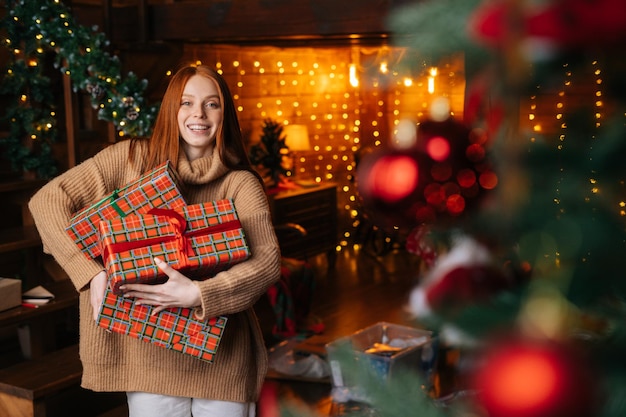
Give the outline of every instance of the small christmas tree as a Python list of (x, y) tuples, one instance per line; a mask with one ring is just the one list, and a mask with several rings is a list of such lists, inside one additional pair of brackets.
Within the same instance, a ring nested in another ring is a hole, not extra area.
[(281, 124), (269, 118), (263, 121), (262, 132), (259, 143), (252, 145), (249, 151), (249, 157), (252, 164), (258, 167), (263, 175), (267, 174), (270, 178), (273, 186), (279, 184), (285, 177), (288, 171), (284, 166), (284, 161), (285, 157), (288, 152), (288, 148), (285, 143), (285, 138), (283, 135), (283, 128)]

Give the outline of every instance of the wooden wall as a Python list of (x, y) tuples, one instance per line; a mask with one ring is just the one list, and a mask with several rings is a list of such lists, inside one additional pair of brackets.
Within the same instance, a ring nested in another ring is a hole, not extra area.
[(392, 9), (406, 3), (415, 3), (416, 0), (207, 0), (143, 0), (139, 1), (117, 0), (73, 0), (70, 4), (83, 21), (96, 24), (110, 32), (113, 42), (158, 41), (168, 41), (230, 43), (252, 42), (265, 44), (287, 39), (358, 39), (377, 38), (389, 32), (385, 26), (385, 18)]

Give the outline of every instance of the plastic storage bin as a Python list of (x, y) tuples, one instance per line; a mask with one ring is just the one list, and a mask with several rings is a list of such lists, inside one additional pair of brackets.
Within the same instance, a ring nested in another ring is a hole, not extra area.
[(427, 385), (430, 381), (436, 358), (436, 341), (430, 331), (384, 322), (380, 322), (345, 337), (340, 338), (326, 345), (327, 357), (331, 370), (332, 394), (333, 400), (340, 403), (351, 401), (368, 402), (367, 384), (361, 383), (364, 377), (371, 377), (379, 381), (386, 382), (392, 379), (399, 372), (413, 372), (420, 376)]

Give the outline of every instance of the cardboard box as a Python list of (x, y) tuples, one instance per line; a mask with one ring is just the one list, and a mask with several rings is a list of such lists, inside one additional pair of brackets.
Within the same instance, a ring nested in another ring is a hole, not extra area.
[(102, 220), (125, 216), (132, 213), (143, 213), (155, 207), (164, 207), (173, 209), (181, 207), (186, 204), (177, 184), (177, 180), (168, 161), (150, 172), (131, 182), (121, 189), (117, 190), (98, 202), (81, 210), (73, 216), (66, 230), (69, 235), (88, 258), (96, 258), (101, 255), (101, 251), (98, 223)]
[(213, 362), (228, 318), (222, 316), (199, 321), (194, 315), (193, 309), (187, 308), (171, 308), (151, 316), (153, 306), (136, 305), (133, 299), (115, 295), (108, 287), (97, 320), (98, 325), (109, 331), (125, 335), (191, 356), (209, 362)]
[(226, 199), (206, 203), (186, 206), (176, 210), (155, 209), (145, 214), (128, 216), (100, 222), (100, 231), (103, 247), (103, 259), (112, 291), (116, 294), (120, 294), (119, 287), (125, 283), (159, 284), (166, 281), (167, 277), (152, 261), (156, 255), (190, 278), (205, 279), (249, 258), (250, 252), (232, 200)]
[(22, 286), (22, 282), (18, 279), (6, 278), (0, 278), (0, 311), (7, 310), (21, 305)]
[(432, 374), (436, 359), (435, 341), (430, 331), (384, 322), (380, 322), (345, 337), (340, 338), (326, 345), (327, 359), (331, 369), (331, 380), (333, 388), (332, 398), (337, 402), (357, 401), (368, 402), (369, 398), (366, 381), (373, 379), (385, 382), (392, 380), (397, 373), (408, 372), (415, 373), (423, 378), (426, 385)]

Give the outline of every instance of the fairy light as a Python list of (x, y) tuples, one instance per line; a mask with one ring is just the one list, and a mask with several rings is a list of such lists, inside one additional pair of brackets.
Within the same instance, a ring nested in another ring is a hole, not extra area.
[(429, 75), (427, 79), (428, 85), (428, 93), (430, 94), (434, 94), (435, 90), (435, 79), (439, 70), (435, 67), (431, 67), (429, 71)]
[(596, 120), (595, 126), (598, 128), (601, 126), (602, 112), (603, 105), (603, 101), (601, 100), (602, 94), (600, 87), (602, 84), (602, 80), (601, 76), (602, 72), (600, 68), (597, 67), (598, 63), (597, 61), (593, 61), (591, 65), (595, 67), (594, 74), (596, 77), (596, 81), (597, 89), (595, 93), (596, 100), (594, 103), (596, 110), (595, 116)]
[[(568, 66), (566, 63), (564, 66), (565, 70), (565, 79), (563, 85), (563, 89), (557, 93), (558, 100), (555, 107), (557, 111), (555, 118), (557, 122), (562, 120), (563, 114), (565, 110), (566, 88), (571, 86), (571, 79), (572, 75), (571, 71), (567, 70)], [(555, 187), (555, 196), (553, 199), (555, 205), (560, 206), (561, 202), (560, 191), (561, 185), (563, 182), (565, 173), (562, 166), (559, 171), (563, 174), (557, 180)], [(565, 144), (566, 134), (565, 130), (567, 126), (564, 122), (559, 125), (563, 131), (558, 135), (557, 149), (562, 150)], [(555, 262), (560, 266), (560, 261), (558, 253), (555, 256)]]
[(349, 81), (351, 86), (355, 88), (359, 86), (359, 80), (357, 74), (357, 69), (356, 64), (352, 63), (354, 64), (350, 64), (349, 69)]

